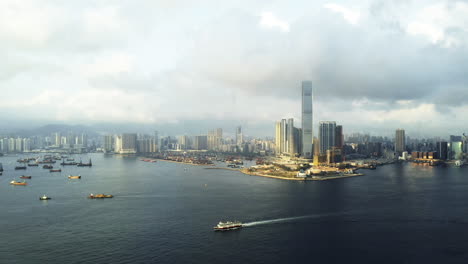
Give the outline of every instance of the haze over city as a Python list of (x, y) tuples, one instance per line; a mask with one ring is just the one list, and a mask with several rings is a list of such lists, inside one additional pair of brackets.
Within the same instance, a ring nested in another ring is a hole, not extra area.
[(165, 125), (180, 135), (195, 129), (197, 133), (212, 127), (242, 125), (250, 135), (273, 136), (275, 120), (288, 117), (300, 120), (300, 86), (302, 80), (311, 80), (314, 88), (314, 120), (336, 120), (344, 125), (346, 132), (370, 132), (378, 134), (392, 135), (397, 127), (404, 127), (410, 136), (443, 136), (465, 132), (460, 125), (468, 121), (466, 60), (467, 56), (468, 3), (464, 1), (354, 1), (340, 2), (318, 1), (272, 1), (179, 1), (8, 1), (0, 1), (0, 38), (2, 45), (0, 56), (0, 88), (2, 92), (1, 117), (5, 128), (21, 128), (55, 123), (88, 125), (105, 124), (112, 126), (127, 124), (164, 131)]

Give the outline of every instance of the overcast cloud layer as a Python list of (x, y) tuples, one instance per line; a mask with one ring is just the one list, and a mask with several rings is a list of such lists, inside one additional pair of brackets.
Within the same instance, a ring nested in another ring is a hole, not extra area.
[(3, 119), (56, 121), (78, 124), (133, 122), (157, 126), (197, 120), (217, 122), (223, 120), (247, 123), (253, 131), (256, 124), (271, 124), (273, 134), (273, 121), (293, 116), (300, 125), (300, 82), (306, 79), (313, 81), (315, 97), (314, 120), (334, 120), (344, 125), (347, 132), (368, 130), (382, 132), (402, 127), (415, 135), (444, 135), (464, 132), (468, 119), (468, 1), (347, 1), (343, 2), (313, 1), (247, 1), (131, 0), (74, 1), (2, 0), (0, 4), (0, 85), (1, 97), (0, 112)]

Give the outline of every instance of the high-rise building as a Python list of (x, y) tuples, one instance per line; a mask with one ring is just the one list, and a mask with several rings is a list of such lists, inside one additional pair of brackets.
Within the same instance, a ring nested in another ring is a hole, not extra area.
[(111, 135), (105, 135), (104, 138), (104, 144), (103, 148), (105, 153), (112, 152), (114, 149), (114, 137)]
[(289, 118), (287, 121), (287, 137), (288, 147), (286, 151), (288, 154), (292, 155), (295, 153), (294, 128), (294, 120), (293, 118)]
[(302, 84), (302, 156), (309, 159), (312, 158), (313, 150), (312, 152), (313, 136), (313, 98), (312, 81), (303, 81)]
[(282, 144), (281, 151), (282, 153), (286, 153), (288, 150), (289, 149), (288, 144), (288, 126), (287, 121), (286, 119), (282, 119), (281, 122), (281, 140)]
[(61, 138), (62, 138), (61, 133), (57, 132), (58, 133), (55, 133), (54, 137), (55, 139), (54, 144), (56, 147), (60, 147), (61, 145), (61, 141), (62, 143)]
[(320, 124), (319, 131), (320, 151), (321, 154), (326, 154), (328, 150), (335, 146), (336, 128), (336, 122), (332, 121), (321, 121)]
[(439, 159), (442, 160), (447, 160), (448, 158), (448, 142), (442, 141), (440, 141), (436, 143), (436, 147)]
[(206, 135), (201, 135), (199, 136), (195, 136), (194, 139), (194, 149), (197, 150), (206, 150), (208, 147), (208, 139)]
[(238, 145), (239, 146), (243, 144), (244, 138), (243, 140), (243, 135), (241, 126), (237, 126), (239, 127), (236, 127), (236, 145)]
[(403, 129), (398, 129), (396, 130), (395, 139), (395, 152), (397, 152), (399, 156), (400, 155), (406, 150), (406, 145), (405, 130)]
[(335, 131), (335, 146), (340, 149), (343, 149), (344, 143), (343, 129), (342, 125), (337, 125)]
[(125, 133), (120, 136), (117, 137), (116, 142), (116, 152), (120, 153), (121, 154), (135, 154), (137, 151), (137, 134), (133, 133)]
[(281, 135), (282, 135), (281, 125), (281, 121), (275, 123), (275, 151), (277, 155), (282, 153), (282, 139)]

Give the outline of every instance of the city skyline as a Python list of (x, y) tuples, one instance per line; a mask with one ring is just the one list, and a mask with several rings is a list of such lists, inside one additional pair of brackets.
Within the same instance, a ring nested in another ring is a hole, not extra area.
[(104, 1), (92, 6), (82, 3), (45, 1), (40, 4), (34, 1), (1, 1), (0, 16), (3, 20), (0, 33), (5, 51), (1, 68), (0, 85), (4, 102), (0, 108), (2, 122), (9, 126), (24, 127), (23, 123), (41, 125), (52, 123), (89, 124), (108, 123), (118, 125), (125, 123), (154, 126), (182, 125), (190, 121), (205, 122), (216, 128), (221, 120), (246, 127), (247, 122), (252, 134), (264, 134), (268, 124), (284, 116), (301, 120), (301, 100), (296, 94), (297, 83), (303, 80), (312, 80), (317, 98), (313, 108), (322, 110), (313, 116), (315, 120), (337, 120), (349, 131), (383, 134), (403, 126), (409, 135), (444, 135), (448, 129), (454, 134), (462, 134), (463, 128), (459, 125), (468, 122), (468, 106), (462, 99), (467, 96), (465, 68), (467, 50), (465, 30), (467, 3), (444, 1), (386, 3), (378, 1), (337, 3), (304, 1), (292, 7), (287, 0), (273, 3), (245, 1), (216, 3), (209, 0), (201, 4), (207, 12), (192, 8), (200, 3), (186, 1), (158, 2), (142, 1), (137, 4), (131, 1), (109, 2)]

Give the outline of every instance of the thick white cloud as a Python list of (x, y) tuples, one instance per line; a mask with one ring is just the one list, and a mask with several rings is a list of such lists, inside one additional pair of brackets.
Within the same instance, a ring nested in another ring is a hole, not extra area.
[(260, 26), (267, 28), (277, 28), (284, 32), (288, 32), (290, 30), (290, 26), (288, 22), (280, 19), (276, 17), (274, 13), (268, 12), (264, 12), (259, 16), (261, 17), (260, 22), (259, 21)]
[(360, 12), (350, 9), (338, 4), (332, 3), (328, 3), (322, 6), (325, 6), (323, 7), (337, 13), (341, 14), (344, 19), (349, 23), (354, 25), (358, 24), (361, 15)]

